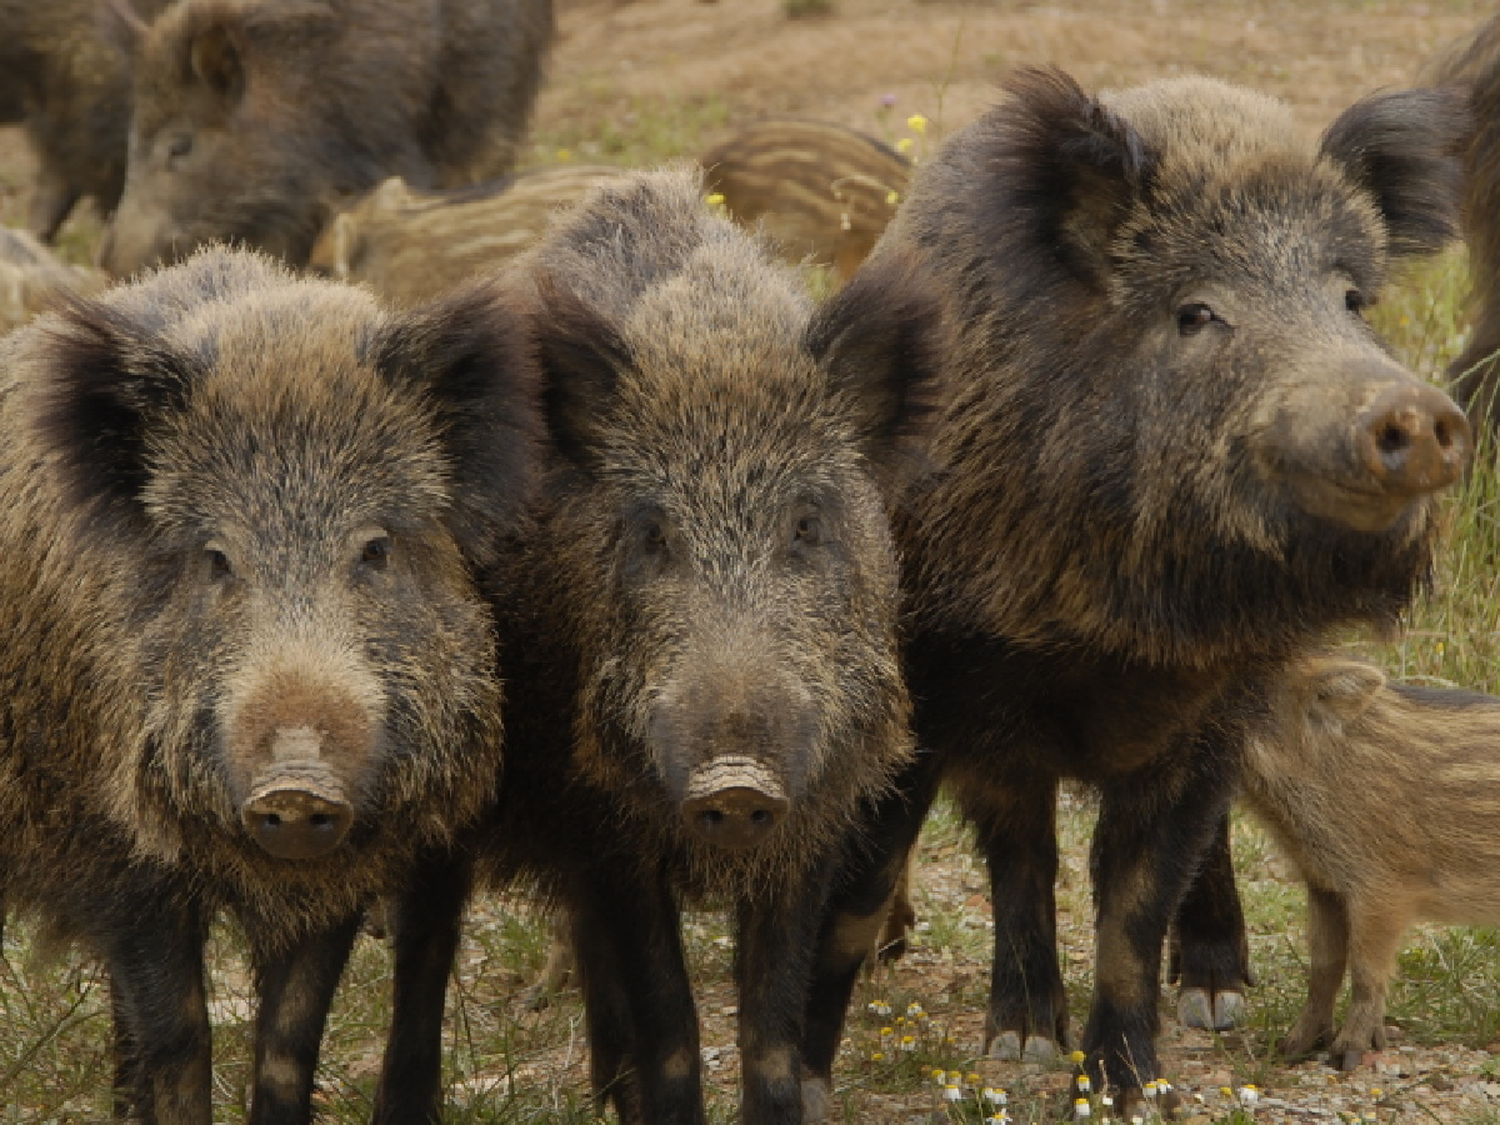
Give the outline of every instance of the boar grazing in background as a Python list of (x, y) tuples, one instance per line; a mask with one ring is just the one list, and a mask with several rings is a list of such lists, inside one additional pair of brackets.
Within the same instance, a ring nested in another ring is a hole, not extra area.
[[(79, 197), (92, 196), (101, 213), (108, 216), (118, 202), (124, 185), (130, 115), (131, 70), (129, 53), (108, 34), (96, 11), (101, 0), (0, 0), (0, 122), (22, 123), (39, 165), (27, 223), (35, 236), (50, 241)], [(164, 8), (169, 0), (140, 0), (140, 10), (149, 17)]]
[(1471, 35), (1455, 44), (1424, 68), (1424, 78), (1436, 85), (1456, 85), (1468, 91), (1476, 126), (1468, 154), (1463, 226), (1469, 249), (1472, 328), (1465, 350), (1448, 366), (1456, 400), (1468, 410), (1476, 425), (1493, 431), (1497, 422), (1496, 392), (1500, 387), (1500, 369), (1496, 362), (1500, 352), (1500, 14), (1482, 23)]
[[(566, 907), (582, 971), (595, 1090), (628, 1122), (703, 1122), (697, 1016), (683, 961), (677, 903), (701, 899), (733, 909), (745, 1122), (799, 1121), (803, 995), (816, 926), (833, 866), (861, 802), (880, 792), (912, 753), (896, 645), (897, 569), (887, 512), (923, 415), (938, 318), (894, 257), (815, 313), (796, 273), (704, 202), (699, 175), (668, 170), (598, 187), (520, 264), (515, 280), (534, 289), (536, 350), (547, 376), (549, 425), (556, 451), (534, 530), (495, 569), (492, 583), (508, 697), (505, 779), (484, 852), (491, 879), (532, 882)], [(398, 1012), (397, 1026), (437, 1047), (437, 1020)], [(447, 966), (430, 959), (428, 996), (440, 1002)], [(403, 905), (403, 919), (435, 917), (439, 911), (420, 899)]]
[[(1469, 691), (1414, 688), (1387, 682), (1384, 673), (1369, 664), (1324, 656), (1293, 665), (1272, 693), (1272, 724), (1247, 742), (1243, 798), (1295, 862), (1308, 887), (1309, 995), (1305, 1006), (1283, 1047), (1293, 1057), (1330, 1047), (1335, 1066), (1358, 1067), (1365, 1051), (1384, 1048), (1385, 991), (1405, 932), (1418, 918), (1456, 925), (1500, 925), (1500, 699)], [(1335, 1036), (1334, 1008), (1347, 965), (1352, 979), (1352, 999), (1342, 1027)]]
[(894, 213), (912, 170), (910, 161), (885, 144), (861, 132), (825, 122), (779, 118), (747, 126), (700, 157), (709, 191), (722, 196), (728, 214), (745, 224), (760, 224), (792, 262), (807, 260), (832, 267), (839, 280), (845, 283), (872, 249)]
[(933, 458), (940, 471), (897, 516), (905, 595), (904, 657), (923, 755), (874, 814), (871, 852), (841, 880), (814, 976), (806, 1054), (814, 1084), (827, 1083), (862, 944), (849, 935), (879, 925), (886, 896), (941, 778), (948, 778), (989, 862), (997, 933), (986, 1046), (1003, 1057), (1047, 1055), (1067, 1035), (1067, 1010), (1054, 942), (1055, 800), (1059, 778), (1082, 778), (1101, 793), (1091, 861), (1097, 912), (1096, 991), (1082, 1047), (1130, 1102), (1157, 1072), (1154, 1042), (1163, 938), (1180, 903), (1183, 985), (1221, 1013), (1246, 980), (1242, 926), (1228, 862), (1227, 817), (1244, 736), (1264, 710), (1264, 684), (1277, 667), (1335, 625), (1393, 621), (1429, 573), (1437, 524), (1435, 493), (1463, 473), (1471, 435), (1459, 409), (1393, 360), (1361, 315), (1383, 288), (1392, 260), (1436, 248), (1454, 233), (1467, 114), (1456, 91), (1376, 95), (1343, 113), (1315, 145), (1302, 140), (1281, 103), (1204, 78), (1175, 79), (1094, 99), (1059, 70), (1018, 71), (1004, 100), (927, 162), (866, 269), (917, 255), (961, 326), (945, 363)]
[(179, 0), (148, 26), (124, 12), (117, 15), (134, 55), (134, 101), (126, 192), (101, 248), (101, 265), (114, 276), (128, 276), (144, 266), (175, 260), (209, 240), (241, 241), (301, 266), (337, 207), (394, 174), (419, 187), (455, 187), (502, 174), (513, 164), (529, 121), (553, 27), (551, 0)]
[(382, 300), (401, 307), (426, 301), (470, 277), (496, 269), (540, 240), (557, 210), (576, 204), (596, 182), (621, 177), (621, 170), (610, 166), (570, 165), (528, 171), (506, 179), (444, 192), (419, 191), (397, 177), (390, 178), (350, 208), (337, 214), (315, 242), (307, 265), (323, 275), (368, 285)]
[(260, 257), (214, 250), (90, 302), (78, 301), (10, 335), (0, 353), (1, 531), (8, 546), (0, 563), (0, 627), (7, 633), (0, 710), (0, 859), (8, 904), (39, 911), (101, 955), (114, 987), (122, 1103), (148, 1122), (209, 1123), (209, 1026), (202, 977), (202, 941), (210, 916), (227, 907), (244, 923), (260, 998), (251, 1122), (306, 1121), (324, 1014), (365, 904), (397, 889), (428, 854), (435, 855), (492, 798), (501, 744), (493, 621), (472, 577), (520, 512), (540, 425), (532, 368), (503, 304), (481, 289), (399, 317), (383, 315), (365, 292), (331, 283), (299, 281)]
[(31, 236), (20, 231), (0, 227), (0, 335), (24, 323), (37, 313), (54, 306), (65, 293), (88, 294), (102, 288), (106, 280), (99, 272), (65, 264)]

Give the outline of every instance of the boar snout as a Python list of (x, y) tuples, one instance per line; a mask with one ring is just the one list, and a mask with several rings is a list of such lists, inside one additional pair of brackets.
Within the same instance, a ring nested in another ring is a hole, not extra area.
[(1463, 472), (1473, 442), (1470, 426), (1462, 411), (1442, 392), (1425, 384), (1393, 384), (1378, 395), (1359, 417), (1356, 439), (1360, 461), (1383, 490), (1399, 496), (1416, 496), (1435, 491), (1455, 482)]
[(687, 794), (680, 807), (689, 832), (706, 844), (734, 849), (750, 848), (766, 840), (788, 810), (790, 803), (780, 783), (762, 763), (741, 756), (723, 756), (698, 765), (689, 776)]
[(321, 738), (307, 727), (278, 730), (272, 744), (273, 764), (256, 779), (240, 811), (242, 822), (260, 847), (280, 859), (317, 859), (331, 852), (343, 841), (355, 817), (352, 804), (346, 799), (341, 781), (320, 756)]

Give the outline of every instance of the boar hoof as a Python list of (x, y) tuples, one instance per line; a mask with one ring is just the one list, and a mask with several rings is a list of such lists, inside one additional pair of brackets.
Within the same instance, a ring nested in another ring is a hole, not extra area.
[(987, 1051), (988, 1057), (1004, 1061), (1021, 1062), (1031, 1064), (1047, 1065), (1053, 1062), (1057, 1054), (1057, 1044), (1052, 1040), (1040, 1035), (1028, 1035), (1023, 1042), (1018, 1031), (1009, 1030), (998, 1033), (991, 1042)]
[(347, 802), (329, 799), (301, 789), (268, 789), (257, 793), (241, 809), (242, 822), (258, 845), (269, 854), (279, 859), (300, 860), (321, 858), (334, 850), (343, 840), (353, 822), (353, 809)]
[(1358, 1070), (1365, 1062), (1365, 1052), (1358, 1049), (1341, 1050), (1336, 1050), (1332, 1052), (1331, 1062), (1337, 1069), (1348, 1072)]
[(1236, 992), (1216, 992), (1211, 998), (1205, 989), (1183, 989), (1179, 997), (1178, 1006), (1178, 1021), (1186, 1027), (1215, 1031), (1231, 1030), (1240, 1024), (1244, 1017), (1245, 1005), (1243, 994)]
[(1041, 1036), (1034, 1035), (1027, 1037), (1021, 1053), (1021, 1061), (1025, 1063), (1045, 1065), (1050, 1065), (1056, 1058), (1058, 1051), (1057, 1044), (1051, 1039)]
[(1019, 1033), (1015, 1031), (1002, 1031), (993, 1038), (987, 1049), (988, 1057), (1002, 1061), (1017, 1062), (1021, 1060), (1021, 1038)]
[(803, 1080), (801, 1087), (803, 1122), (807, 1125), (818, 1125), (828, 1119), (832, 1102), (831, 1085), (827, 1078), (808, 1078)]

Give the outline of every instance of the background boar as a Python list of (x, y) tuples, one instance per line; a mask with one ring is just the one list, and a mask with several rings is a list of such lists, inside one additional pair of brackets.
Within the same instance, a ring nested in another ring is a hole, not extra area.
[[(802, 989), (831, 866), (861, 800), (881, 790), (910, 753), (907, 698), (896, 659), (896, 566), (886, 506), (914, 427), (926, 410), (925, 373), (939, 323), (897, 263), (872, 271), (816, 314), (795, 272), (768, 261), (767, 250), (705, 205), (698, 175), (674, 170), (600, 186), (518, 267), (535, 285), (537, 349), (549, 380), (548, 420), (557, 451), (535, 531), (499, 564), (491, 585), (502, 637), (508, 707), (506, 771), (485, 858), (493, 879), (534, 881), (566, 906), (582, 970), (595, 1088), (628, 1122), (703, 1121), (697, 1019), (682, 956), (676, 903), (704, 899), (733, 906), (745, 1121), (799, 1120)], [(400, 1025), (435, 1045), (437, 1025), (407, 1015)], [(406, 903), (404, 919), (434, 916), (432, 902)], [(435, 968), (431, 992), (440, 1000), (446, 967)]]
[(1500, 15), (1487, 19), (1469, 36), (1452, 45), (1424, 67), (1423, 78), (1435, 85), (1454, 85), (1469, 91), (1476, 127), (1468, 152), (1463, 227), (1469, 248), (1473, 321), (1469, 339), (1462, 353), (1449, 365), (1448, 376), (1453, 382), (1455, 398), (1481, 427), (1493, 430), (1496, 423), (1497, 356), (1500, 352), (1500, 183)]
[[(1054, 941), (1055, 795), (1061, 776), (1093, 782), (1102, 796), (1091, 856), (1097, 912), (1096, 992), (1082, 1048), (1131, 1101), (1158, 1071), (1154, 1046), (1162, 941), (1181, 902), (1184, 987), (1236, 993), (1245, 978), (1225, 824), (1244, 733), (1262, 712), (1265, 677), (1334, 624), (1393, 620), (1430, 569), (1436, 523), (1434, 493), (1462, 473), (1471, 437), (1460, 411), (1393, 361), (1360, 315), (1385, 284), (1390, 259), (1436, 248), (1454, 232), (1466, 114), (1457, 92), (1410, 91), (1372, 97), (1342, 114), (1316, 146), (1303, 142), (1281, 103), (1206, 79), (1170, 80), (1095, 100), (1057, 70), (1023, 70), (1008, 81), (1009, 98), (951, 140), (921, 172), (867, 269), (890, 255), (920, 255), (959, 325), (943, 374), (950, 405), (937, 426), (934, 457), (943, 470), (898, 519), (909, 630), (905, 650), (919, 745), (929, 749), (873, 820), (874, 852), (842, 887), (814, 976), (807, 1056), (813, 1075), (827, 1082), (857, 961), (838, 940), (859, 925), (872, 926), (941, 776), (947, 775), (989, 861), (997, 935), (986, 1045), (1005, 1056), (1045, 1054), (1066, 1035), (1067, 1012)], [(1183, 900), (1201, 861), (1209, 878)]]
[(418, 191), (397, 176), (387, 180), (353, 206), (335, 216), (313, 246), (308, 265), (320, 273), (346, 281), (367, 284), (383, 300), (401, 306), (424, 302), (470, 277), (495, 269), (539, 241), (557, 210), (577, 203), (597, 181), (621, 178), (621, 169), (607, 166), (567, 165), (530, 171), (470, 188), (441, 192)]
[[(1272, 694), (1273, 724), (1248, 742), (1243, 797), (1291, 857), (1308, 885), (1309, 999), (1282, 1048), (1291, 1056), (1330, 1047), (1335, 1066), (1358, 1067), (1365, 1051), (1384, 1048), (1385, 995), (1404, 933), (1419, 917), (1450, 924), (1496, 925), (1500, 918), (1500, 699), (1473, 692), (1416, 688), (1391, 683), (1376, 666), (1332, 657), (1314, 657), (1289, 669)], [(1353, 992), (1343, 1026), (1335, 1036), (1334, 1006), (1348, 964)]]
[(418, 186), (454, 187), (501, 174), (513, 164), (541, 80), (543, 56), (554, 32), (551, 0), (180, 0), (148, 27), (121, 16), (133, 45), (135, 78), (130, 157), (125, 195), (101, 248), (101, 265), (117, 277), (177, 257), (210, 240), (237, 240), (301, 265), (336, 206), (395, 174)]
[[(27, 222), (33, 234), (49, 241), (80, 196), (92, 196), (101, 213), (108, 216), (119, 200), (124, 184), (130, 114), (130, 57), (105, 31), (96, 9), (100, 0), (0, 0), (0, 121), (22, 123), (39, 165)], [(169, 0), (141, 0), (140, 10), (149, 16), (163, 9)]]
[(64, 264), (34, 238), (23, 232), (0, 227), (0, 335), (24, 323), (37, 313), (54, 306), (65, 293), (87, 294), (102, 288), (106, 280), (99, 272)]
[(904, 195), (911, 170), (910, 161), (883, 143), (859, 131), (824, 122), (780, 118), (749, 125), (701, 156), (708, 191), (724, 196), (724, 206), (734, 218), (749, 225), (758, 222), (792, 261), (809, 260), (833, 267), (840, 281), (847, 281), (874, 246)]
[(208, 1027), (201, 976), (203, 930), (214, 911), (229, 907), (245, 925), (260, 998), (252, 1122), (306, 1120), (324, 1014), (365, 903), (391, 891), (491, 799), (500, 748), (493, 623), (471, 575), (518, 513), (540, 424), (531, 369), (503, 306), (479, 289), (402, 317), (383, 316), (367, 294), (345, 286), (297, 280), (260, 258), (214, 250), (93, 302), (77, 302), (9, 336), (0, 355), (1, 510), (0, 623), (8, 632), (0, 713), (0, 820), (7, 899), (43, 912), (101, 954), (112, 978), (127, 1098), (144, 1121), (209, 1122)]

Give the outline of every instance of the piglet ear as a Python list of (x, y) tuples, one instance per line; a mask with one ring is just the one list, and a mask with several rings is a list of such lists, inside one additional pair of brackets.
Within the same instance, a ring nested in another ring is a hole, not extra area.
[(40, 320), (15, 338), (11, 359), (35, 393), (33, 423), (51, 470), (57, 473), (71, 503), (95, 525), (123, 531), (138, 527), (145, 516), (140, 499), (152, 470), (148, 434), (162, 418), (182, 408), (198, 371), (193, 359), (169, 349), (152, 326), (107, 305), (76, 297), (65, 297), (56, 314)]
[(1354, 182), (1371, 194), (1386, 221), (1390, 252), (1398, 257), (1434, 252), (1458, 234), (1464, 155), (1473, 132), (1473, 119), (1464, 92), (1457, 89), (1428, 89), (1379, 93), (1356, 103), (1335, 120), (1322, 139), (1322, 153), (1341, 165)]
[(1377, 692), (1385, 687), (1388, 679), (1382, 670), (1372, 665), (1353, 661), (1330, 661), (1316, 666), (1311, 675), (1311, 698), (1309, 702), (1309, 718), (1316, 723), (1336, 729), (1358, 718), (1372, 703)]
[(197, 30), (190, 43), (189, 59), (193, 76), (221, 99), (232, 102), (240, 100), (244, 87), (244, 70), (243, 55), (230, 27), (221, 23), (212, 23)]
[(998, 182), (1007, 185), (1006, 198), (995, 202), (1009, 213), (1000, 216), (1003, 222), (1019, 224), (1025, 244), (1048, 246), (1082, 279), (1102, 285), (1110, 272), (1109, 251), (1115, 233), (1149, 182), (1154, 163), (1143, 139), (1130, 124), (1088, 94), (1068, 75), (1057, 68), (1023, 68), (1013, 73), (1003, 85), (1011, 98), (992, 115), (992, 128), (999, 130), (998, 156), (994, 168)]
[(827, 373), (831, 392), (846, 402), (867, 459), (888, 487), (910, 477), (921, 465), (927, 425), (938, 409), (938, 373), (947, 345), (947, 326), (940, 301), (909, 254), (890, 249), (867, 262), (849, 282), (820, 309), (807, 330), (807, 349)]
[(421, 393), (438, 410), (439, 428), (453, 473), (454, 493), (448, 522), (465, 553), (480, 565), (492, 561), (502, 536), (521, 522), (524, 506), (535, 483), (543, 426), (540, 404), (540, 376), (526, 342), (523, 318), (514, 310), (508, 292), (491, 279), (462, 286), (433, 303), (399, 316), (376, 344), (373, 361), (383, 377)]
[(537, 302), (532, 321), (534, 346), (546, 380), (546, 413), (548, 430), (557, 449), (578, 467), (588, 471), (597, 462), (603, 437), (602, 421), (609, 413), (621, 373), (633, 365), (630, 349), (614, 325), (572, 291), (545, 274), (536, 279)]

